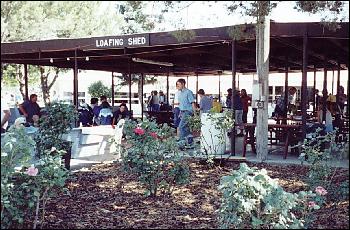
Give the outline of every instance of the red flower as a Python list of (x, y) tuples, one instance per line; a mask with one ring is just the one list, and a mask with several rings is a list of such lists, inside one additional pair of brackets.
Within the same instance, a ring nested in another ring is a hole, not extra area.
[(150, 135), (151, 136), (156, 139), (158, 138), (158, 136), (155, 132), (151, 132), (149, 133)]
[(134, 129), (134, 132), (139, 135), (141, 135), (145, 134), (145, 131), (140, 127), (138, 127)]

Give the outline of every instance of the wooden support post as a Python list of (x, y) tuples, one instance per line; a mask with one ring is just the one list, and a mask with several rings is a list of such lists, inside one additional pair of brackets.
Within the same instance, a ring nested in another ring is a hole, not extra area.
[(144, 101), (143, 97), (144, 91), (143, 93), (144, 79), (144, 75), (145, 74), (141, 73), (141, 93), (142, 97), (141, 97), (142, 99), (140, 103), (141, 103), (141, 118), (143, 121), (144, 106)]
[(336, 88), (337, 86), (336, 91), (337, 95), (336, 96), (336, 101), (338, 105), (339, 103), (339, 96), (340, 80), (340, 71), (341, 69), (340, 64), (338, 61), (337, 70), (337, 84)]
[(24, 64), (24, 74), (25, 90), (25, 100), (29, 100), (28, 84), (28, 65), (26, 64)]
[(114, 72), (112, 72), (112, 77), (111, 75), (112, 81), (111, 93), (112, 95), (111, 94), (112, 103), (112, 107), (114, 107)]
[[(288, 74), (289, 70), (288, 63), (288, 56), (284, 57), (286, 58), (286, 62), (287, 66), (285, 68), (285, 77), (284, 98), (285, 98), (284, 102), (284, 106), (287, 110), (288, 108), (288, 97), (289, 93), (288, 90), (289, 92), (288, 85)], [(283, 125), (284, 124), (287, 124), (287, 120), (282, 120)]]
[(236, 78), (236, 41), (234, 40), (232, 40), (232, 62), (232, 94), (231, 103), (231, 107), (233, 110), (233, 116), (234, 122), (233, 127), (231, 131), (230, 142), (231, 140), (231, 151), (230, 155), (236, 156), (235, 155), (235, 134), (236, 126), (234, 106), (234, 98), (236, 81), (235, 76)]
[(221, 102), (221, 75), (219, 71), (219, 97), (218, 95), (219, 99), (220, 104)]
[(305, 139), (306, 135), (306, 115), (307, 117), (306, 108), (306, 103), (308, 102), (307, 87), (307, 74), (308, 54), (308, 44), (307, 29), (306, 29), (303, 36), (303, 58), (302, 77), (302, 85), (301, 100), (302, 120), (302, 138)]
[(198, 73), (196, 73), (196, 101), (198, 104), (198, 89), (199, 91), (198, 86)]
[(132, 109), (131, 106), (132, 103), (131, 102), (132, 99), (131, 94), (131, 62), (130, 64), (131, 60), (129, 58), (128, 65), (128, 71), (129, 69), (128, 77), (129, 93), (129, 111), (133, 110)]
[[(166, 85), (167, 94), (165, 103), (168, 105), (169, 105), (169, 70), (167, 73), (167, 80), (166, 78), (167, 82), (167, 87)], [(169, 106), (168, 108), (167, 106), (167, 112), (168, 110)]]
[(322, 108), (323, 112), (322, 121), (325, 121), (326, 119), (326, 102), (328, 94), (327, 87), (327, 75), (326, 58), (324, 61), (324, 74), (323, 91), (323, 96), (322, 101), (323, 103)]
[(318, 105), (316, 103), (316, 96), (317, 98), (316, 91), (316, 75), (317, 71), (315, 66), (314, 73), (314, 77), (313, 92), (314, 92), (313, 99), (313, 109), (314, 115), (317, 111)]
[(73, 99), (74, 105), (77, 109), (79, 104), (78, 99), (78, 71), (77, 54), (77, 49), (75, 49), (74, 56), (74, 70), (73, 87)]

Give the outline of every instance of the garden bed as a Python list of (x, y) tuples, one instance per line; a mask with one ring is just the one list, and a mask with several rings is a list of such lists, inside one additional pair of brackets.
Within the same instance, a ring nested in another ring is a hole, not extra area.
[[(159, 197), (153, 198), (144, 196), (144, 189), (134, 176), (124, 173), (120, 164), (107, 164), (95, 165), (91, 169), (74, 173), (67, 181), (67, 186), (72, 196), (62, 195), (48, 201), (46, 210), (44, 228), (94, 228), (98, 229), (105, 228), (218, 228), (215, 211), (220, 207), (220, 195), (217, 189), (221, 177), (228, 174), (231, 170), (239, 168), (239, 163), (229, 162), (223, 166), (210, 168), (196, 160), (191, 160), (190, 166), (191, 172), (190, 184), (176, 188), (171, 197)], [(306, 185), (303, 180), (308, 168), (298, 165), (273, 165), (248, 163), (248, 165), (267, 169), (269, 174), (273, 178), (279, 178), (280, 185), (288, 192), (295, 192), (304, 190)], [(313, 228), (327, 228), (336, 229), (349, 227), (349, 198), (345, 200), (330, 201), (317, 212)], [(349, 175), (348, 169), (340, 169), (334, 179), (338, 183), (345, 180)]]

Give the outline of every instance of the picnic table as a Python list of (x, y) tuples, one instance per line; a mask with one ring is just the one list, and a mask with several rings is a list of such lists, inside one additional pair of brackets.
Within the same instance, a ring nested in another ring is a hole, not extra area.
[(155, 118), (157, 123), (159, 124), (163, 124), (165, 123), (169, 125), (170, 126), (172, 126), (173, 120), (173, 112), (171, 111), (144, 111), (148, 116), (150, 118)]
[[(270, 132), (269, 141), (270, 139), (270, 144), (272, 144), (272, 140), (282, 140), (284, 135), (285, 136), (284, 147), (284, 159), (288, 158), (287, 157), (288, 152), (288, 148), (291, 143), (295, 141), (298, 141), (301, 136), (300, 134), (302, 125), (298, 124), (270, 124), (272, 123), (268, 124), (268, 131)], [(247, 131), (245, 134), (244, 138), (243, 157), (245, 157), (246, 153), (246, 145), (251, 143), (253, 151), (255, 150), (255, 139), (254, 132)], [(245, 123), (243, 124), (246, 130), (251, 130), (251, 129), (256, 127), (256, 124), (250, 123)], [(272, 135), (273, 132), (277, 134), (274, 138)]]

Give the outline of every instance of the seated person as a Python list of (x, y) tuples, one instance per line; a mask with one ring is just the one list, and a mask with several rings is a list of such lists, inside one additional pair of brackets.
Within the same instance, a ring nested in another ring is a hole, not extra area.
[(79, 118), (79, 122), (81, 122), (83, 127), (89, 127), (93, 125), (93, 119), (94, 115), (92, 110), (91, 107), (84, 102), (78, 107)]
[(30, 99), (19, 105), (19, 109), (21, 113), (26, 119), (27, 122), (32, 124), (34, 123), (33, 118), (34, 115), (36, 115), (40, 117), (40, 108), (38, 104), (37, 103), (37, 95), (35, 94), (31, 94), (30, 97)]
[(101, 109), (99, 113), (100, 125), (110, 125), (112, 124), (112, 120), (113, 114), (111, 108), (111, 107), (107, 101), (103, 101), (101, 105)]
[(130, 118), (130, 114), (125, 104), (123, 103), (119, 106), (118, 110), (117, 110), (113, 113), (113, 117), (112, 126), (116, 125), (119, 121), (121, 119), (125, 119)]

